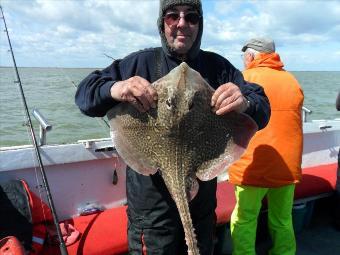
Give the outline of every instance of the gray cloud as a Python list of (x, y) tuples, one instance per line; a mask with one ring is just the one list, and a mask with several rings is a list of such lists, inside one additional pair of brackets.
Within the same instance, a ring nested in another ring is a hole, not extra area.
[[(107, 54), (116, 58), (121, 58), (133, 51), (148, 47), (159, 46), (160, 42), (156, 24), (158, 13), (158, 1), (88, 0), (84, 1), (66, 0), (2, 0), (2, 5), (4, 9), (15, 51), (22, 64), (26, 66), (34, 66), (42, 64), (50, 66), (61, 66), (65, 65), (72, 67), (106, 66), (110, 61), (103, 53)], [(266, 35), (274, 38), (280, 51), (292, 69), (303, 69), (322, 68), (339, 70), (340, 56), (339, 52), (340, 46), (339, 40), (340, 28), (340, 1), (265, 1), (203, 1), (204, 15), (204, 29), (202, 47), (208, 50), (215, 51), (227, 57), (241, 69), (240, 49), (244, 41), (253, 36)], [(10, 61), (6, 52), (4, 37), (1, 37), (0, 55), (1, 53), (0, 65), (9, 65)], [(300, 55), (299, 59), (302, 63), (297, 61), (296, 55)]]

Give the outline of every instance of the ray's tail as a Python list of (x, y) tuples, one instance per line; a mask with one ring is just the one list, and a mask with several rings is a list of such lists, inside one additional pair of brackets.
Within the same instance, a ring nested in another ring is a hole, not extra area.
[[(170, 187), (172, 187), (170, 192), (175, 202), (178, 209), (181, 221), (183, 226), (185, 237), (186, 244), (188, 247), (188, 255), (200, 255), (199, 248), (198, 248), (196, 236), (192, 221), (190, 212), (189, 207), (188, 200), (185, 188), (185, 185), (168, 185), (167, 181), (164, 179), (165, 183), (170, 191)], [(174, 186), (175, 186), (177, 187), (175, 189)]]

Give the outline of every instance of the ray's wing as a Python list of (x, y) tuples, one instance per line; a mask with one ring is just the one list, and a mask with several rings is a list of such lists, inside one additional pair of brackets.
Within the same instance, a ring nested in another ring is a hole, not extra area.
[(207, 116), (205, 121), (210, 124), (205, 126), (205, 128), (209, 129), (209, 136), (198, 137), (196, 138), (201, 140), (201, 144), (204, 145), (204, 149), (198, 150), (197, 155), (201, 162), (197, 169), (196, 176), (201, 180), (205, 181), (213, 179), (224, 171), (227, 171), (227, 168), (243, 154), (251, 138), (257, 130), (257, 125), (251, 118), (244, 114), (238, 114), (233, 112), (222, 116), (218, 116), (214, 114)]
[(145, 146), (150, 132), (150, 126), (148, 120), (149, 116), (146, 114), (141, 114), (130, 105), (126, 103), (121, 103), (110, 110), (107, 115), (110, 122), (111, 134), (115, 148), (126, 163), (128, 165), (134, 170), (143, 175), (149, 175), (157, 172), (157, 165), (150, 158), (150, 154), (152, 151), (149, 146)]

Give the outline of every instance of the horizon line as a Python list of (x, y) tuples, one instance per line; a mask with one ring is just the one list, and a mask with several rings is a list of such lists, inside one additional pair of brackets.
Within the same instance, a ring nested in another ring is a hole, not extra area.
[[(62, 67), (54, 66), (56, 67), (51, 66), (47, 66), (43, 67), (39, 66), (18, 66), (18, 68), (48, 68), (53, 69), (51, 68), (59, 69), (57, 68), (64, 69), (103, 69), (107, 67)], [(336, 70), (289, 70), (285, 69), (286, 71), (293, 72), (340, 72), (340, 68), (339, 70), (334, 69)], [(12, 66), (0, 66), (0, 68), (15, 68)]]

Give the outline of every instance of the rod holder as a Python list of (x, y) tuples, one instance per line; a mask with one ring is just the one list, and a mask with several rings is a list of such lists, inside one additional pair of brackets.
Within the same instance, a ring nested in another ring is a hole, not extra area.
[(302, 109), (302, 116), (303, 122), (307, 122), (307, 114), (311, 114), (312, 112), (313, 111), (303, 106)]
[(46, 133), (52, 129), (52, 125), (50, 125), (45, 117), (40, 113), (38, 109), (33, 109), (33, 115), (35, 118), (39, 123), (39, 146), (42, 146), (46, 144)]

